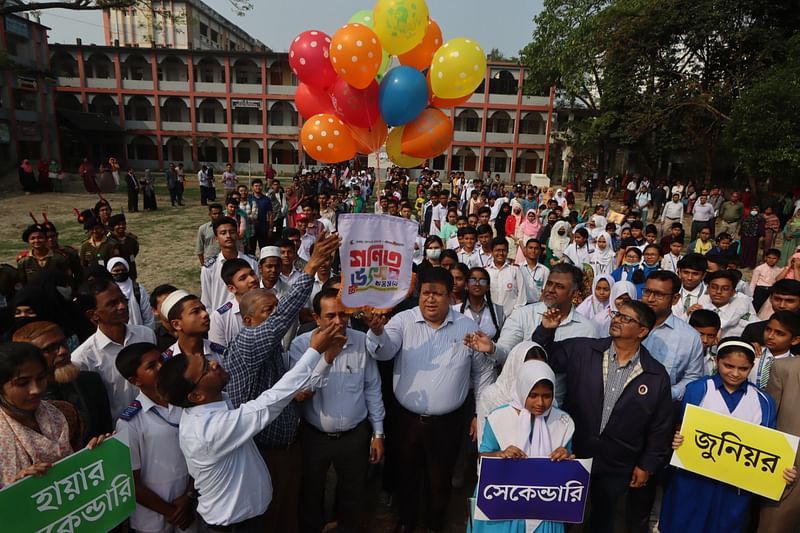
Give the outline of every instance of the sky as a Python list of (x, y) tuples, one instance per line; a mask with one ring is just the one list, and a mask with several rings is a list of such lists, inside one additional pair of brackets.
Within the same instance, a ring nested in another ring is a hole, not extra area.
[[(429, 15), (440, 24), (445, 40), (457, 37), (469, 37), (478, 41), (487, 53), (493, 48), (498, 48), (507, 57), (515, 56), (530, 40), (533, 28), (532, 18), (542, 9), (542, 0), (428, 0)], [(274, 50), (286, 51), (295, 35), (308, 29), (317, 29), (332, 34), (357, 11), (370, 8), (373, 4), (370, 0), (253, 0), (254, 9), (243, 17), (239, 17), (232, 11), (228, 0), (204, 0), (213, 8)], [(41, 22), (51, 28), (50, 42), (74, 44), (77, 37), (82, 38), (84, 44), (104, 44), (101, 11), (82, 12), (59, 9), (42, 10)]]

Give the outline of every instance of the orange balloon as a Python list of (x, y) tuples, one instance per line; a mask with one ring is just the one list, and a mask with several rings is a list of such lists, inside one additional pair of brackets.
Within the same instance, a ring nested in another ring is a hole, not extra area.
[(451, 143), (453, 138), (453, 127), (449, 117), (439, 109), (433, 108), (427, 108), (413, 121), (405, 125), (401, 141), (401, 152), (413, 157), (424, 158), (432, 158), (444, 152)]
[(369, 86), (379, 71), (382, 59), (382, 51), (380, 42), (375, 32), (363, 24), (351, 23), (343, 26), (334, 34), (330, 47), (331, 62), (336, 73), (350, 85), (358, 89), (363, 89)]
[(404, 129), (405, 126), (396, 126), (390, 131), (386, 141), (386, 151), (389, 159), (397, 165), (403, 168), (416, 168), (426, 161), (424, 158), (416, 158), (402, 153), (400, 146)]
[(429, 101), (431, 106), (442, 108), (453, 108), (467, 102), (471, 98), (472, 94), (466, 95), (460, 98), (448, 99), (438, 97), (434, 95), (431, 86), (430, 70), (427, 72), (426, 79), (428, 85)]
[(400, 55), (398, 57), (401, 64), (411, 66), (419, 70), (423, 70), (429, 68), (434, 54), (443, 43), (443, 39), (441, 30), (438, 24), (433, 20), (429, 18), (425, 34), (422, 41), (410, 51)]
[(367, 155), (377, 151), (383, 145), (387, 138), (388, 134), (388, 128), (382, 118), (378, 117), (373, 125), (369, 128), (361, 128), (349, 126), (356, 145), (356, 149), (358, 153)]
[(353, 158), (356, 152), (356, 145), (351, 132), (347, 125), (333, 114), (317, 114), (308, 119), (303, 125), (300, 137), (304, 150), (313, 158), (318, 161), (330, 164), (345, 161)]

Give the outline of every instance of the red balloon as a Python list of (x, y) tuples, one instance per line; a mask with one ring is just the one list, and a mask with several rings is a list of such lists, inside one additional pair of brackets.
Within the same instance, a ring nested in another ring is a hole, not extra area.
[(368, 128), (373, 125), (380, 115), (379, 102), (379, 84), (374, 80), (364, 89), (357, 89), (340, 78), (336, 80), (331, 90), (331, 99), (337, 114), (350, 125), (362, 128)]
[(309, 30), (299, 34), (292, 42), (289, 52), (289, 63), (294, 73), (301, 82), (316, 88), (326, 89), (334, 83), (337, 77), (329, 59), (331, 38), (323, 32), (316, 30)]
[(335, 114), (336, 111), (331, 101), (330, 95), (324, 90), (310, 86), (302, 82), (298, 87), (295, 96), (295, 101), (298, 111), (305, 120), (316, 114), (324, 113), (325, 114)]

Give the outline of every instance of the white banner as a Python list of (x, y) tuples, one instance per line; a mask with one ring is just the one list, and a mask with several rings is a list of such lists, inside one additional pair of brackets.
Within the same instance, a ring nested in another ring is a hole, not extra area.
[(343, 214), (338, 217), (337, 224), (342, 240), (340, 255), (343, 285), (342, 290), (342, 303), (347, 307), (353, 309), (369, 306), (379, 309), (391, 309), (405, 298), (411, 286), (414, 245), (418, 227), (416, 222), (396, 216), (368, 214)]

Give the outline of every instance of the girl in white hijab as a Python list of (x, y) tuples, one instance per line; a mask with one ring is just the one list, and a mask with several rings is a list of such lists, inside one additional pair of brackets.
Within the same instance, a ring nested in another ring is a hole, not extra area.
[(595, 276), (606, 274), (611, 274), (615, 268), (616, 254), (613, 249), (612, 239), (609, 233), (602, 231), (595, 238), (593, 252), (590, 254), (588, 262), (592, 268)]
[[(608, 309), (610, 305), (610, 294), (615, 283), (610, 274), (603, 274), (593, 278), (592, 291), (591, 295), (583, 300), (583, 301), (575, 310), (588, 319), (592, 320), (599, 315), (608, 315)], [(597, 289), (601, 281), (605, 282)]]
[(558, 221), (553, 225), (547, 245), (547, 256), (549, 264), (545, 266), (550, 266), (562, 260), (564, 253), (570, 242), (570, 224), (566, 221)]
[(557, 189), (556, 194), (554, 198), (559, 206), (563, 208), (564, 210), (567, 206), (567, 200), (562, 189)]
[(614, 283), (609, 300), (609, 304), (605, 312), (595, 315), (592, 321), (598, 325), (597, 332), (600, 337), (604, 337), (609, 335), (609, 328), (611, 321), (611, 315), (618, 310), (618, 306), (628, 301), (637, 299), (637, 291), (635, 285), (628, 281), (619, 281)]
[(106, 268), (125, 297), (128, 301), (128, 307), (129, 315), (128, 324), (133, 325), (143, 325), (153, 329), (155, 328), (155, 321), (152, 309), (149, 303), (149, 295), (143, 286), (130, 279), (129, 269), (129, 265), (127, 261), (120, 257), (114, 257), (108, 261)]
[[(575, 426), (570, 416), (552, 405), (555, 394), (555, 377), (552, 369), (544, 361), (530, 360), (522, 364), (512, 388), (510, 402), (494, 410), (489, 414), (479, 450), (481, 457), (494, 457), (520, 459), (534, 457), (547, 458), (556, 461), (574, 458), (571, 454), (571, 441)], [(564, 524), (535, 520), (514, 520), (510, 521), (473, 521), (471, 532), (476, 533), (493, 532), (497, 531), (519, 533), (525, 532), (546, 533), (564, 532)]]

